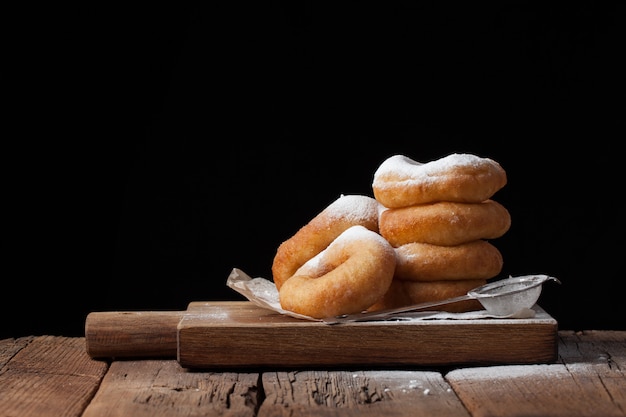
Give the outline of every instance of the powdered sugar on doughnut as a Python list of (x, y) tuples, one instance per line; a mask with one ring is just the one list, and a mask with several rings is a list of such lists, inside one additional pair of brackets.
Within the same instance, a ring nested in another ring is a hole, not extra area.
[[(360, 240), (362, 241), (367, 239), (371, 241), (377, 241), (381, 246), (385, 247), (389, 245), (389, 244), (386, 239), (379, 234), (371, 231), (362, 226), (357, 225), (349, 228), (343, 232), (324, 250), (305, 263), (294, 275), (302, 274), (304, 270), (309, 271), (312, 269), (321, 269), (325, 255), (332, 250), (342, 250), (347, 245)], [(389, 248), (389, 252), (395, 254), (394, 250), (390, 245)]]
[(369, 230), (362, 226), (356, 226), (351, 227), (345, 231), (339, 236), (335, 240), (332, 244), (339, 245), (344, 244), (348, 242), (357, 240), (362, 239), (370, 239), (377, 240), (384, 245), (388, 242), (380, 235)]
[(350, 221), (358, 221), (362, 219), (369, 219), (377, 215), (379, 208), (379, 203), (373, 198), (362, 195), (342, 195), (327, 207), (324, 211), (326, 215), (333, 219), (340, 218), (344, 218)]
[(394, 155), (383, 162), (375, 172), (372, 185), (375, 197), (383, 206), (395, 208), (438, 201), (479, 202), (486, 200), (506, 184), (507, 180), (505, 171), (497, 162), (489, 158), (484, 158), (471, 154), (459, 154), (455, 153), (434, 161), (426, 163), (421, 163), (402, 155)]
[(449, 174), (452, 170), (465, 168), (478, 169), (488, 164), (498, 167), (500, 165), (488, 158), (482, 158), (472, 154), (451, 154), (443, 158), (426, 163), (422, 163), (411, 159), (403, 155), (395, 155), (389, 158), (382, 163), (374, 174), (374, 183), (388, 175), (392, 175), (399, 181), (440, 181), (438, 177)]

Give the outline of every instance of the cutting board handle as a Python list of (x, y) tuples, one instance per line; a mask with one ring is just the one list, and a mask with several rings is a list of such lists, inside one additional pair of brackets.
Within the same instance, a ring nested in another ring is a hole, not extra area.
[(113, 312), (92, 312), (87, 315), (85, 323), (86, 352), (93, 358), (151, 357), (176, 358), (177, 354), (177, 327), (186, 312), (182, 311), (131, 311), (125, 312), (121, 311)]

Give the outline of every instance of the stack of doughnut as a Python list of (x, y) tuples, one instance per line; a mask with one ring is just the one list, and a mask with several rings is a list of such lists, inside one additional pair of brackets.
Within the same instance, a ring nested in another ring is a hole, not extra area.
[[(315, 318), (322, 318), (397, 307), (463, 295), (500, 273), (503, 263), (501, 253), (488, 240), (502, 236), (509, 229), (511, 220), (508, 211), (491, 197), (507, 183), (506, 173), (496, 161), (469, 154), (453, 154), (428, 163), (420, 163), (402, 155), (395, 155), (384, 161), (375, 172), (372, 186), (374, 198), (363, 195), (343, 195), (329, 205), (278, 247), (272, 265), (272, 276), (279, 293), (279, 300), (283, 309)], [(481, 309), (480, 304), (473, 299), (443, 306), (438, 309), (457, 312)]]
[[(451, 154), (443, 158), (426, 163), (419, 163), (403, 155), (395, 155), (385, 160), (375, 172), (372, 185), (374, 196), (383, 208), (379, 216), (379, 232), (394, 248), (396, 255), (396, 269), (389, 290), (370, 310), (377, 310), (454, 297), (466, 294), (470, 290), (483, 284), (501, 272), (503, 261), (501, 253), (489, 240), (500, 237), (508, 231), (511, 221), (508, 210), (492, 199), (493, 195), (507, 183), (506, 173), (496, 161), (470, 154)], [(454, 313), (480, 309), (480, 304), (475, 300), (468, 300), (438, 307)]]

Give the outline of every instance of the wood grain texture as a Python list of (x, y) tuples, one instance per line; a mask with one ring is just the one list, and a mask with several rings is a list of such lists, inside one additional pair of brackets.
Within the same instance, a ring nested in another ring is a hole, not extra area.
[(183, 369), (173, 360), (127, 360), (114, 362), (103, 381), (100, 390), (86, 409), (82, 417), (107, 417), (212, 416), (255, 416), (260, 402), (259, 375), (254, 373), (218, 373), (188, 372)]
[(514, 365), (458, 369), (448, 373), (445, 377), (473, 416), (561, 416), (565, 417), (588, 416), (601, 416), (606, 417), (626, 415), (626, 345), (623, 339), (617, 339), (617, 333), (602, 331), (584, 334), (569, 332), (560, 332), (559, 347), (559, 363), (527, 366)]
[(393, 416), (428, 416), (465, 417), (469, 416), (466, 409), (438, 372), (417, 371), (320, 371), (270, 372), (263, 373), (263, 385), (266, 397), (259, 411), (259, 417), (280, 416), (350, 416), (366, 417)]
[(46, 416), (65, 417), (80, 416), (96, 391), (108, 368), (108, 363), (89, 358), (85, 351), (85, 338), (70, 338), (50, 336), (40, 336), (35, 338), (18, 339), (13, 346), (3, 342), (0, 346), (1, 352), (0, 357), (6, 357), (5, 353), (11, 351), (14, 355), (0, 369), (0, 416), (27, 416), (31, 417)]
[(34, 340), (35, 336), (28, 336), (15, 339), (6, 339), (0, 340), (0, 369), (2, 369), (8, 361), (12, 359), (15, 355), (18, 352)]
[(277, 368), (355, 366), (406, 366), (516, 363), (521, 364), (554, 362), (557, 358), (557, 322), (540, 308), (533, 319), (441, 320), (361, 322), (332, 325), (296, 319), (266, 310), (245, 301), (225, 304), (218, 302), (205, 304), (202, 310), (185, 314), (178, 326), (178, 361), (183, 367), (196, 368), (279, 367)]
[[(87, 315), (85, 322), (85, 336), (87, 353), (93, 358), (177, 358), (177, 327), (184, 314), (200, 311), (210, 307), (212, 303), (199, 301), (189, 303), (186, 311), (116, 311), (92, 312)], [(228, 306), (231, 302), (223, 302), (223, 306)]]
[(453, 368), (448, 367), (423, 369), (409, 368), (372, 369), (365, 366), (354, 369), (277, 369), (229, 371), (219, 372), (185, 369), (175, 359), (117, 360), (94, 360), (86, 352), (84, 338), (37, 336), (0, 340), (0, 415), (15, 417), (60, 416), (211, 416), (328, 416), (335, 415), (382, 416), (544, 416), (626, 416), (626, 331), (593, 331), (575, 332), (560, 330), (558, 334), (559, 355), (555, 362), (538, 364), (504, 364)]
[(176, 328), (184, 313), (183, 311), (151, 311), (123, 312), (116, 311), (112, 312), (93, 312), (88, 314), (85, 324), (86, 349), (91, 358), (160, 357), (166, 357), (175, 358), (177, 353), (177, 337)]

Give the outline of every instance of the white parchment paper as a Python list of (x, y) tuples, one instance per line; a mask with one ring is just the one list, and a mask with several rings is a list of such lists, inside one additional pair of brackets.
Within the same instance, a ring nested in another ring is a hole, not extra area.
[[(227, 286), (239, 293), (253, 303), (263, 308), (272, 310), (282, 314), (291, 316), (296, 318), (314, 321), (320, 321), (322, 320), (282, 309), (279, 300), (278, 290), (273, 282), (267, 279), (258, 277), (252, 278), (244, 272), (237, 268), (233, 268), (227, 280)], [(413, 312), (407, 313), (400, 313), (394, 316), (394, 320), (431, 320), (435, 319), (444, 320), (461, 320), (495, 318), (531, 318), (535, 316), (535, 310), (531, 309), (524, 309), (511, 315), (505, 316), (496, 316), (489, 313), (485, 310), (474, 311), (461, 313), (452, 313), (436, 311)]]

